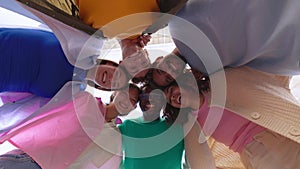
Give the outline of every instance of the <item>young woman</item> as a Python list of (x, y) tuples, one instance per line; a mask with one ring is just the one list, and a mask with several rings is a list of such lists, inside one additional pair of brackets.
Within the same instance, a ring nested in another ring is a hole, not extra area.
[[(57, 39), (54, 34), (49, 32), (38, 30), (11, 28), (0, 28), (0, 36), (2, 44), (0, 50), (2, 54), (0, 60), (1, 58), (1, 78), (0, 91), (2, 92), (6, 91), (21, 92), (31, 92), (39, 96), (46, 97), (51, 97), (67, 82), (72, 80), (79, 81), (83, 81), (87, 78), (97, 84), (102, 88), (112, 90), (120, 89), (127, 85), (128, 81), (127, 72), (119, 67), (118, 65), (110, 61), (103, 61), (99, 62), (99, 65), (88, 70), (83, 70), (79, 68), (74, 71), (75, 67), (69, 63), (64, 54)], [(116, 80), (112, 83), (113, 76)]]
[(158, 88), (163, 88), (171, 84), (174, 80), (176, 78), (184, 72), (186, 68), (186, 63), (184, 59), (180, 56), (176, 49), (174, 49), (171, 53), (165, 56), (161, 56), (156, 59), (152, 65), (150, 69), (148, 69), (145, 76), (141, 78), (135, 77), (131, 80), (136, 83), (141, 82), (142, 82), (151, 84), (153, 87)]
[[(207, 77), (203, 76), (198, 71), (198, 86), (189, 85), (188, 87), (184, 85), (173, 85), (166, 89), (165, 92), (169, 104), (178, 109), (170, 109), (166, 112), (166, 116), (171, 120), (179, 113), (185, 113), (194, 111), (192, 114), (197, 116), (197, 120), (206, 135), (211, 136), (217, 141), (225, 144), (234, 151), (239, 153), (246, 168), (274, 168), (278, 169), (283, 168), (296, 168), (300, 165), (299, 160), (300, 145), (295, 132), (291, 130), (298, 127), (298, 120), (300, 107), (291, 94), (287, 87), (289, 82), (288, 77), (274, 75), (254, 70), (248, 67), (235, 68), (225, 69), (227, 86), (226, 90), (227, 94), (225, 106), (211, 99), (211, 91), (208, 84)], [(178, 79), (179, 82), (184, 80), (185, 84), (191, 84), (195, 78), (191, 73), (187, 73)], [(198, 96), (194, 94), (183, 94), (186, 93), (196, 93), (199, 92)], [(197, 97), (200, 97), (197, 102), (192, 101)], [(242, 100), (238, 95), (242, 95)], [(215, 74), (211, 76), (219, 76)], [(269, 163), (270, 160), (274, 162)]]
[[(87, 92), (83, 91), (79, 93), (69, 102), (57, 107), (48, 108), (41, 109), (39, 115), (35, 116), (25, 123), (13, 129), (1, 137), (1, 142), (7, 140), (33, 158), (40, 167), (44, 169), (48, 169), (52, 168), (63, 169), (70, 167), (78, 168), (99, 167), (105, 164), (115, 155), (120, 153), (119, 136), (114, 133), (110, 133), (112, 129), (111, 124), (105, 123), (113, 120), (117, 115), (130, 113), (131, 109), (124, 108), (124, 105), (135, 107), (138, 101), (139, 88), (132, 84), (128, 89), (129, 96), (117, 93), (112, 104), (104, 105), (100, 98), (95, 98)], [(0, 166), (11, 168), (11, 167), (21, 165), (23, 158), (16, 158), (13, 154), (11, 157), (0, 160)], [(119, 158), (114, 158), (111, 160), (119, 166), (118, 162)], [(28, 160), (28, 166), (33, 163)], [(131, 99), (131, 102), (126, 101)], [(12, 164), (10, 161), (14, 161)], [(10, 164), (8, 167), (6, 164)]]
[[(150, 36), (146, 33), (154, 33), (159, 29), (167, 25), (168, 18), (164, 18), (163, 13), (175, 13), (184, 5), (185, 1), (179, 0), (167, 0), (125, 1), (112, 1), (108, 3), (102, 4), (102, 2), (92, 0), (84, 1), (77, 0), (68, 2), (62, 5), (74, 7), (75, 11), (71, 12), (76, 15), (74, 16), (79, 18), (87, 25), (95, 29), (99, 29), (104, 32), (104, 35), (109, 38), (116, 37), (119, 41), (122, 49), (123, 59), (127, 58), (126, 49), (134, 49), (136, 53), (141, 53), (138, 55), (146, 55), (145, 52), (141, 52), (142, 48), (149, 42)], [(58, 20), (55, 15), (46, 14), (30, 7), (31, 3), (23, 3), (22, 7), (31, 12), (28, 16), (32, 13), (45, 23), (54, 33), (60, 42), (63, 50), (71, 64), (81, 68), (90, 68), (94, 66), (96, 56), (99, 56), (102, 45), (104, 40), (96, 34), (90, 35), (67, 24)], [(135, 77), (144, 77), (147, 71), (145, 70), (151, 66), (148, 58), (148, 62), (142, 62), (141, 71), (133, 71)], [(18, 12), (19, 7), (13, 7), (13, 3), (9, 6), (4, 4), (5, 8)], [(156, 26), (146, 31), (147, 28), (155, 22)], [(117, 12), (107, 14), (107, 10), (113, 10)], [(23, 14), (25, 12), (20, 10)], [(139, 43), (134, 43), (136, 41)]]

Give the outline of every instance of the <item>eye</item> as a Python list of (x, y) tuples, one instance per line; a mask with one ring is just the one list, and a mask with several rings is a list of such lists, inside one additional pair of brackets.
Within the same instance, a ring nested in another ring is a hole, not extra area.
[(136, 106), (134, 105), (138, 102), (134, 99), (130, 99), (130, 101), (133, 107), (134, 106)]
[(167, 64), (168, 68), (172, 71), (174, 71), (172, 66), (171, 65), (170, 59), (169, 61), (168, 59)]

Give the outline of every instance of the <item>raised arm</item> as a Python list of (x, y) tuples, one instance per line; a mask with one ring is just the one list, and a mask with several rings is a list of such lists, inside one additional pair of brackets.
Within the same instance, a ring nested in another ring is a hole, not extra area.
[(185, 148), (186, 154), (188, 161), (189, 164), (192, 169), (214, 169), (216, 168), (214, 159), (211, 152), (209, 147), (207, 141), (201, 142), (199, 140), (201, 129), (198, 123), (199, 122), (195, 122), (192, 127), (188, 132), (184, 139), (185, 144)]

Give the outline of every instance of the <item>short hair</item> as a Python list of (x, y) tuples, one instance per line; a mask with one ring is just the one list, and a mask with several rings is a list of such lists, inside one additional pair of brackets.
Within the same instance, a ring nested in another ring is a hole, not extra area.
[[(136, 84), (130, 83), (129, 84), (128, 88), (129, 86), (129, 90), (132, 89), (136, 89), (138, 91), (138, 95), (140, 95), (142, 91), (141, 90)], [(110, 103), (112, 103), (116, 95), (117, 91), (114, 91), (110, 96)]]
[(129, 90), (130, 88), (138, 90), (138, 94), (139, 96), (142, 92), (142, 91), (137, 85), (133, 83), (129, 83)]
[(179, 124), (183, 124), (187, 122), (188, 120), (188, 114), (192, 112), (194, 110), (191, 108), (176, 108), (172, 106), (168, 103), (167, 103), (163, 111), (163, 116), (162, 116), (166, 121), (168, 125), (172, 125), (174, 123)]

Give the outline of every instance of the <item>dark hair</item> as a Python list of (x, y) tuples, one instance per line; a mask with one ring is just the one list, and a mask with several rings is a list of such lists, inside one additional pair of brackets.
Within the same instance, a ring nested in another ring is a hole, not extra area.
[[(130, 88), (138, 90), (138, 94), (139, 96), (142, 92), (140, 88), (135, 84), (131, 83), (130, 82), (128, 88), (129, 86), (129, 91), (130, 89)], [(110, 103), (113, 102), (114, 99), (116, 95), (117, 91), (114, 91), (110, 96)]]
[(197, 83), (198, 89), (199, 89), (199, 93), (201, 93), (208, 92), (210, 89), (210, 81), (209, 76), (195, 69), (191, 69), (191, 71)]
[(108, 63), (111, 63), (113, 66), (118, 67), (119, 65), (119, 64), (113, 61), (104, 59), (97, 59), (96, 61), (96, 65), (104, 65)]
[(187, 122), (188, 120), (188, 114), (193, 111), (191, 108), (176, 108), (172, 106), (168, 103), (167, 102), (165, 109), (163, 111), (163, 117), (166, 121), (168, 125), (172, 125), (175, 121), (176, 123), (177, 124), (183, 124)]
[[(198, 71), (194, 71), (194, 69), (192, 73), (192, 71), (188, 71), (176, 79), (180, 79), (180, 81), (184, 82), (183, 85), (186, 85), (187, 88), (192, 80), (190, 78), (194, 77), (196, 81), (199, 94), (202, 94), (210, 90), (210, 84), (209, 77), (205, 75)], [(171, 105), (168, 102), (163, 112), (163, 116), (166, 120), (168, 124), (171, 124), (175, 122), (175, 121), (183, 124), (183, 123), (187, 122), (188, 114), (192, 112), (194, 110), (193, 109), (188, 107), (186, 108), (176, 108)], [(178, 87), (178, 84), (175, 80), (170, 86), (173, 85), (177, 85)], [(201, 77), (200, 75), (201, 73)]]
[(153, 81), (152, 76), (153, 69), (157, 66), (157, 63), (155, 62), (151, 64), (152, 69), (151, 67), (148, 72), (146, 74), (144, 78), (137, 78), (133, 77), (132, 80), (132, 82), (138, 84), (138, 83), (142, 83), (142, 87), (143, 86), (146, 84), (152, 83), (150, 82)]
[[(172, 9), (178, 6), (178, 4), (182, 2), (184, 0), (156, 0), (158, 1), (158, 5), (160, 9), (161, 12), (166, 13), (168, 12)], [(184, 1), (185, 3), (185, 0)]]
[(142, 91), (137, 85), (133, 83), (129, 83), (129, 90), (131, 88), (139, 90), (138, 91), (138, 95), (139, 95), (143, 92)]
[[(160, 86), (155, 83), (153, 79), (153, 70), (156, 69), (159, 62), (155, 61), (156, 62), (152, 63), (151, 67), (144, 78), (132, 78), (132, 82), (137, 84), (138, 83), (146, 84), (150, 84), (152, 88), (155, 88), (163, 90), (163, 89), (167, 87), (165, 86)], [(167, 56), (171, 55), (175, 57), (179, 57), (186, 65), (187, 62), (185, 58), (179, 53), (174, 53), (174, 51), (173, 51), (169, 54), (162, 57), (169, 57)]]
[(132, 78), (131, 81), (136, 84), (141, 84), (142, 88), (145, 86), (149, 85), (152, 89), (159, 89), (163, 90), (165, 87), (160, 86), (155, 83), (153, 79), (153, 74), (152, 76), (153, 71), (155, 68), (157, 63), (154, 62), (152, 65), (152, 69), (151, 67), (147, 73), (144, 78)]
[(116, 95), (116, 92), (118, 91), (114, 91), (113, 94), (112, 92), (109, 98), (111, 99), (109, 99), (109, 103), (112, 103)]

